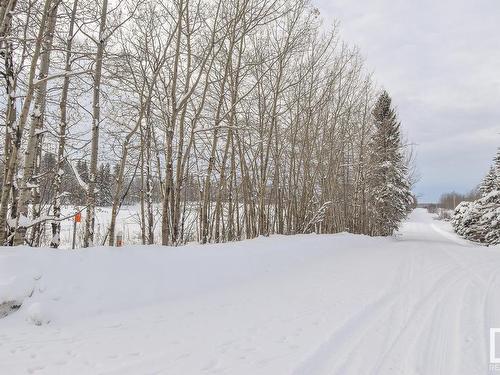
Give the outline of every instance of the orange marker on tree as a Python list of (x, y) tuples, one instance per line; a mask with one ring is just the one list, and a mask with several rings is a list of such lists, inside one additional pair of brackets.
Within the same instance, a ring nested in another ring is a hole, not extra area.
[(72, 245), (72, 249), (75, 249), (76, 241), (76, 231), (77, 223), (80, 223), (81, 221), (81, 212), (77, 212), (76, 214), (75, 212), (73, 227), (73, 236)]

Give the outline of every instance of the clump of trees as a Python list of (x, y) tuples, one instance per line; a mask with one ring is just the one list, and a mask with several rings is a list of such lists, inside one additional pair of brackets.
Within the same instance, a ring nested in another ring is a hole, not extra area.
[(455, 192), (445, 193), (441, 195), (438, 203), (428, 206), (427, 209), (430, 213), (434, 213), (437, 214), (440, 220), (450, 221), (453, 217), (454, 211), (457, 206), (463, 202), (471, 202), (480, 198), (481, 194), (477, 188), (476, 188), (465, 194)]
[[(137, 202), (139, 206), (142, 243), (181, 244), (195, 239), (201, 243), (232, 241), (263, 235), (346, 231), (376, 235), (391, 235), (410, 209), (413, 153), (401, 140), (400, 127), (388, 93), (380, 93), (364, 70), (361, 54), (341, 41), (336, 24), (323, 34), (319, 12), (306, 0), (121, 0), (112, 4), (105, 0), (40, 0), (0, 0), (0, 51), (3, 61), (2, 74), (6, 88), (2, 103), (2, 180), (0, 196), (0, 244), (59, 245), (63, 204), (85, 205), (85, 246), (95, 245), (95, 210), (99, 204), (112, 206), (106, 240), (113, 246), (117, 216), (123, 204)], [(154, 231), (156, 216), (162, 217), (160, 233)], [(52, 234), (47, 241), (41, 234), (47, 224)]]
[(456, 207), (452, 221), (453, 226), (456, 232), (466, 238), (473, 241), (493, 245), (500, 244), (500, 148), (493, 161), (493, 165), (488, 172), (479, 187), (480, 197), (472, 201), (465, 201), (461, 203)]
[(457, 193), (458, 192), (445, 193), (441, 195), (439, 200), (438, 207), (442, 209), (449, 210), (453, 210), (461, 203), (465, 201), (470, 202), (479, 199), (481, 196), (480, 190), (479, 192), (477, 188), (465, 194)]

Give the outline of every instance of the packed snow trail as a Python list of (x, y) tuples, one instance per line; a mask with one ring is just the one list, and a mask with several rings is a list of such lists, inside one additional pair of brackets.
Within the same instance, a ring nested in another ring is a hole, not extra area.
[(489, 328), (500, 326), (500, 247), (481, 247), (462, 240), (452, 233), (449, 224), (435, 220), (423, 210), (415, 210), (395, 238), (374, 238), (346, 234), (326, 235), (276, 236), (229, 244), (172, 248), (154, 247), (97, 248), (76, 251), (0, 248), (0, 302), (17, 301), (23, 306), (0, 320), (0, 374), (244, 374), (340, 374), (461, 374), (489, 374)]

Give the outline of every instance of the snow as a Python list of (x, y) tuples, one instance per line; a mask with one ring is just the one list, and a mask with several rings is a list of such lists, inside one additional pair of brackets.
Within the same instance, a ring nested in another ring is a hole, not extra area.
[(23, 306), (0, 320), (0, 373), (4, 374), (273, 374), (465, 374), (488, 374), (489, 327), (500, 327), (500, 247), (477, 246), (454, 235), (449, 223), (435, 220), (423, 210), (415, 210), (396, 238), (374, 238), (352, 234), (275, 236), (228, 244), (183, 247), (137, 246), (118, 248), (101, 247), (76, 251), (26, 248), (0, 248), (0, 305), (7, 299), (18, 299)]
[[(41, 117), (42, 115), (42, 113), (39, 106), (36, 106), (34, 110), (32, 115), (34, 116), (32, 117)], [(36, 82), (35, 83), (36, 85)]]
[(77, 169), (75, 164), (71, 161), (69, 161), (69, 165), (70, 165), (73, 171), (78, 183), (80, 187), (86, 191), (88, 191), (88, 185), (84, 182)]
[(7, 222), (9, 226), (9, 227), (13, 228), (17, 226), (24, 227), (28, 227), (33, 224), (31, 223), (33, 222), (24, 215), (20, 215), (18, 220), (11, 218), (8, 219)]
[(43, 128), (41, 129), (36, 129), (35, 131), (35, 135), (38, 136), (47, 132), (49, 131), (47, 129), (43, 129)]
[[(134, 245), (141, 244), (140, 205), (136, 204), (121, 207), (117, 217), (116, 225), (116, 229), (122, 232), (124, 245)], [(82, 222), (78, 224), (76, 236), (76, 248), (83, 247), (84, 229), (84, 223), (86, 215), (85, 206), (76, 206), (62, 205), (61, 224), (60, 248), (65, 249), (70, 249), (72, 245), (73, 231), (73, 217), (76, 212), (81, 212), (82, 216)], [(95, 243), (102, 244), (109, 228), (112, 208), (110, 207), (96, 207), (95, 216), (96, 224), (94, 232), (95, 236)], [(157, 243), (161, 241), (161, 216), (155, 214), (154, 238)], [(42, 242), (48, 246), (52, 238), (49, 217), (45, 224), (45, 230), (42, 236)], [(186, 215), (185, 228), (192, 228), (198, 219), (196, 215), (190, 214)], [(154, 203), (153, 208), (154, 213), (161, 213), (161, 205)], [(190, 211), (195, 213), (196, 206)]]

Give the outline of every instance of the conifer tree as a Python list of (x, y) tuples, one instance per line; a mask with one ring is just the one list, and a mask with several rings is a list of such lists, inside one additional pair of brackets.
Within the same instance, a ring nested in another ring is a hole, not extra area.
[(400, 223), (410, 211), (412, 201), (409, 183), (407, 177), (407, 168), (402, 150), (400, 130), (400, 125), (395, 112), (391, 105), (391, 98), (385, 90), (380, 96), (373, 110), (374, 132), (369, 147), (369, 153), (368, 191), (370, 202), (371, 235), (392, 235), (398, 228)]
[(493, 161), (494, 163), (493, 167), (496, 178), (497, 185), (496, 186), (497, 189), (500, 188), (499, 184), (498, 186), (500, 175), (500, 148), (498, 148), (497, 151), (496, 155)]
[(110, 206), (112, 202), (112, 177), (110, 163), (101, 164), (99, 168), (96, 182), (98, 191), (97, 192), (97, 206)]
[(489, 171), (483, 180), (479, 188), (480, 191), (483, 196), (488, 194), (492, 191), (495, 190), (496, 177), (495, 168), (491, 167)]
[(481, 197), (475, 201), (460, 205), (456, 209), (452, 222), (455, 230), (458, 234), (472, 241), (495, 245), (500, 243), (500, 148), (494, 159), (494, 163), (480, 185)]
[(483, 197), (479, 201), (481, 208), (481, 218), (479, 224), (483, 229), (484, 234), (484, 242), (495, 245), (500, 243), (500, 149), (499, 149), (494, 159), (494, 164), (490, 171), (483, 182), (482, 187), (485, 186), (486, 189), (483, 193)]

